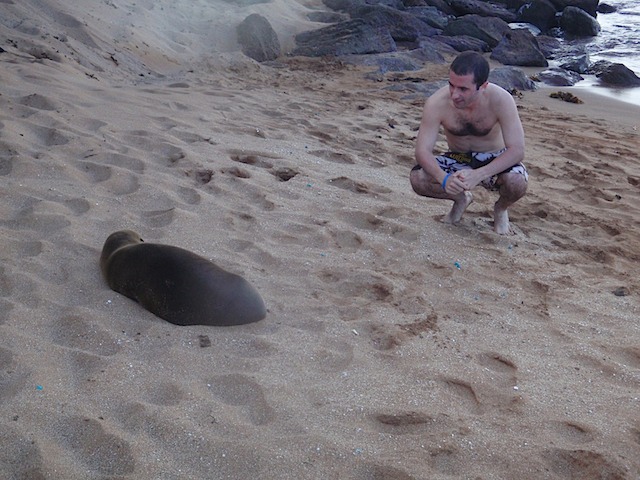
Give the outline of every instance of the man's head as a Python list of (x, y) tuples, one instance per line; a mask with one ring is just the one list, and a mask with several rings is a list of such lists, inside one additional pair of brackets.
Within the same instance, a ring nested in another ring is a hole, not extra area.
[(473, 80), (477, 89), (487, 82), (490, 69), (488, 62), (481, 54), (472, 51), (468, 51), (460, 54), (455, 58), (450, 67), (450, 71), (459, 76), (473, 75)]

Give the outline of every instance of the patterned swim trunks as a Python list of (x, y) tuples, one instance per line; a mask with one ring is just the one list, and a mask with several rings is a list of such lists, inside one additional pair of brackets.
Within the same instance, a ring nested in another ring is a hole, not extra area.
[[(449, 174), (464, 169), (475, 169), (487, 164), (496, 158), (506, 150), (504, 149), (494, 152), (447, 152), (440, 155), (436, 156), (439, 165), (442, 170)], [(518, 163), (510, 168), (481, 182), (482, 186), (490, 190), (498, 190), (496, 183), (498, 175), (505, 173), (516, 173), (524, 175), (526, 181), (528, 178), (528, 173), (525, 167), (522, 163)], [(420, 165), (415, 165), (412, 170), (416, 170), (421, 169)]]

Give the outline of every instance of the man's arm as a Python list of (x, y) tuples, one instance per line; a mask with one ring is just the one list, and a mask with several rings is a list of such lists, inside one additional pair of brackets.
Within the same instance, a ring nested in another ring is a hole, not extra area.
[(439, 166), (433, 153), (438, 137), (441, 123), (440, 112), (438, 105), (441, 96), (439, 91), (426, 100), (424, 107), (415, 149), (416, 160), (428, 176), (432, 178), (440, 184), (443, 180), (446, 174)]

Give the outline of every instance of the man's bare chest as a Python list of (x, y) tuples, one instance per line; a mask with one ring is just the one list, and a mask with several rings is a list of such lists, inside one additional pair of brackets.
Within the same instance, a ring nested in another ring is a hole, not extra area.
[(448, 133), (452, 135), (461, 137), (466, 136), (484, 137), (490, 134), (497, 123), (497, 119), (491, 115), (480, 116), (476, 115), (472, 115), (452, 114), (443, 122), (443, 126)]

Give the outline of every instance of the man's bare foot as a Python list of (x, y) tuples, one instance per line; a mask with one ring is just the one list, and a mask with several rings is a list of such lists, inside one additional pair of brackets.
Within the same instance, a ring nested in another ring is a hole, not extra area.
[(506, 209), (502, 209), (494, 208), (494, 230), (497, 234), (504, 235), (514, 235), (515, 233), (511, 228), (509, 221), (508, 211)]
[(450, 212), (444, 217), (443, 221), (444, 223), (455, 224), (459, 223), (460, 219), (467, 208), (473, 201), (473, 197), (472, 193), (468, 191), (464, 191), (454, 202), (453, 206)]

